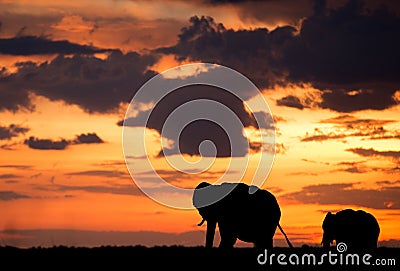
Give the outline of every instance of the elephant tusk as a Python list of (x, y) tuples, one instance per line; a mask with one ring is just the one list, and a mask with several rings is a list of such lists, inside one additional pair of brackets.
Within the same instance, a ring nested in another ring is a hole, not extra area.
[(205, 220), (206, 219), (202, 219), (202, 220), (198, 225), (198, 226), (202, 226), (204, 224)]

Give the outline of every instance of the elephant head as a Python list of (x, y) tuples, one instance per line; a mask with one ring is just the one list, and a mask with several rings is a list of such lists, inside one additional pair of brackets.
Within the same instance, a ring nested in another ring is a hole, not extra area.
[(212, 185), (206, 182), (202, 182), (195, 188), (193, 196), (193, 204), (197, 209), (203, 220), (197, 225), (200, 226), (207, 220), (206, 248), (207, 246), (209, 248), (213, 246), (213, 243), (218, 216), (218, 206), (216, 203), (208, 205), (206, 204), (209, 199), (210, 195), (212, 195), (213, 190)]
[(333, 240), (335, 240), (335, 235), (336, 223), (335, 214), (333, 214), (330, 212), (328, 212), (323, 222), (322, 227), (324, 232), (323, 234), (322, 245), (325, 247), (329, 247), (332, 242), (333, 244)]

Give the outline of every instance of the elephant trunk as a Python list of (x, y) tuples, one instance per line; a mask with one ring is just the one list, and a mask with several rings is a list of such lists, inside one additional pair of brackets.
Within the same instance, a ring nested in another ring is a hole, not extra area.
[(324, 234), (323, 237), (321, 244), (322, 244), (324, 248), (326, 248), (330, 247), (331, 242), (332, 244), (333, 239), (326, 236), (326, 234)]
[(198, 224), (198, 226), (202, 226), (204, 224), (205, 220), (203, 217), (202, 221)]
[(212, 248), (213, 246), (214, 237), (215, 233), (216, 225), (216, 221), (212, 220), (208, 220), (207, 223), (206, 243), (206, 248)]

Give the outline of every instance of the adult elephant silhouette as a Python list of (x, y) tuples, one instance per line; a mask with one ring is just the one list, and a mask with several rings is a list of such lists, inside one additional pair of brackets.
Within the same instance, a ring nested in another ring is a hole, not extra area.
[(223, 183), (220, 185), (212, 185), (206, 182), (202, 182), (195, 188), (193, 196), (193, 204), (198, 210), (203, 219), (199, 224), (200, 227), (207, 220), (206, 247), (211, 248), (213, 244), (216, 226), (218, 224), (221, 240), (219, 246), (221, 248), (232, 248), (238, 239), (247, 242), (253, 243), (255, 247), (269, 248), (273, 248), (273, 237), (278, 226), (284, 235), (290, 247), (292, 246), (279, 224), (281, 213), (280, 208), (276, 199), (270, 192), (253, 187), (250, 187), (257, 191), (249, 194), (249, 186), (243, 183)]
[(324, 247), (329, 247), (333, 240), (336, 240), (336, 244), (343, 242), (351, 249), (372, 249), (377, 247), (377, 243), (380, 231), (379, 225), (376, 219), (373, 215), (362, 210), (345, 209), (340, 211), (335, 214), (328, 212), (322, 224), (323, 231), (323, 236), (322, 243)]

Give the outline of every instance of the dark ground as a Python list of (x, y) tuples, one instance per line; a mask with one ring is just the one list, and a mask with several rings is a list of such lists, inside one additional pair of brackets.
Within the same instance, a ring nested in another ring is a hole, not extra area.
[[(375, 251), (369, 253), (373, 256), (369, 260), (371, 266), (363, 265), (362, 256), (368, 252), (359, 251), (360, 259), (360, 265), (345, 265), (345, 259), (346, 253), (343, 253), (343, 265), (339, 264), (340, 256), (336, 256), (339, 262), (335, 265), (330, 264), (326, 256), (323, 265), (310, 265), (305, 257), (305, 265), (294, 265), (289, 262), (289, 257), (293, 254), (298, 255), (301, 264), (302, 255), (313, 253), (316, 257), (316, 262), (320, 261), (321, 255), (329, 251), (321, 248), (308, 247), (289, 249), (291, 248), (276, 248), (267, 251), (268, 258), (273, 252), (275, 255), (271, 266), (269, 261), (264, 265), (260, 265), (257, 261), (257, 256), (264, 251), (251, 248), (236, 248), (229, 250), (222, 250), (215, 248), (208, 250), (202, 247), (181, 247), (177, 246), (167, 247), (154, 247), (150, 248), (138, 246), (132, 247), (126, 247), (108, 246), (91, 248), (58, 246), (50, 248), (42, 248), (38, 247), (26, 249), (11, 247), (0, 247), (0, 260), (2, 267), (10, 266), (6, 269), (22, 270), (28, 267), (32, 270), (48, 269), (55, 270), (72, 270), (80, 270), (84, 268), (107, 270), (220, 270), (228, 271), (233, 270), (378, 270), (400, 270), (400, 248), (379, 248)], [(396, 266), (378, 266), (374, 264), (376, 259), (395, 259)], [(277, 254), (283, 254), (287, 256), (283, 261), (288, 262), (286, 266), (278, 265)], [(332, 248), (331, 253), (339, 254), (336, 249)], [(291, 256), (294, 261), (295, 256)]]

